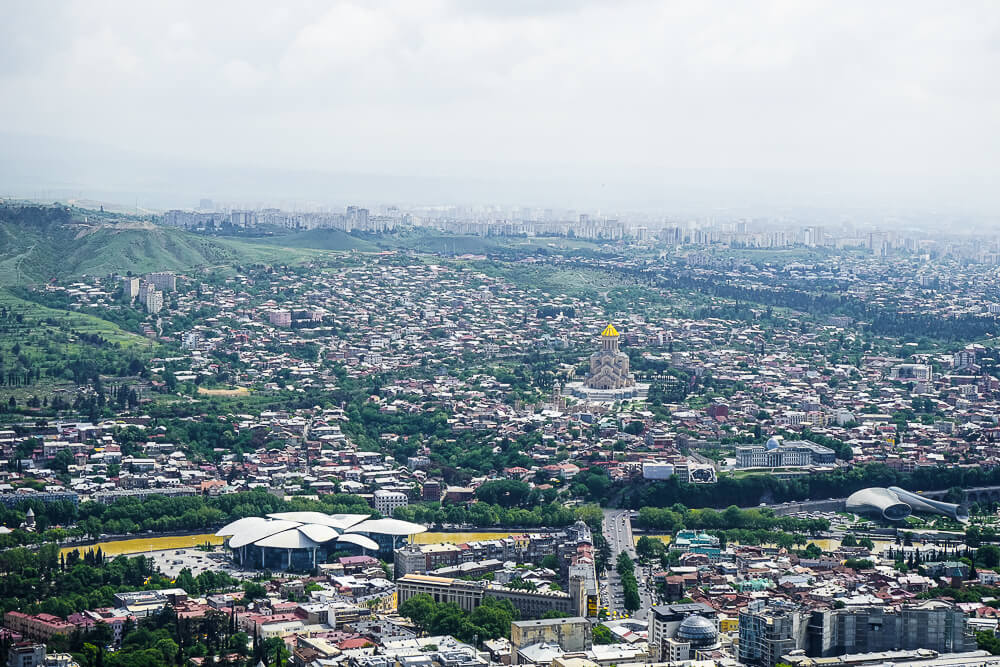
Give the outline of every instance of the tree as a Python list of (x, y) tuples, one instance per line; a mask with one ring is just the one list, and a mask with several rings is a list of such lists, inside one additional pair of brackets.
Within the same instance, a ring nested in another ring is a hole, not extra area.
[(428, 594), (418, 594), (408, 599), (399, 606), (399, 615), (409, 618), (420, 630), (427, 630), (427, 624), (435, 607), (435, 603), (433, 597)]
[[(584, 521), (592, 530), (597, 531), (601, 530), (604, 515), (599, 505), (593, 504), (585, 504), (577, 507), (574, 512), (576, 519)], [(610, 478), (602, 472), (597, 475), (604, 480), (610, 485)], [(588, 490), (594, 495), (594, 490), (588, 486)]]
[(52, 469), (58, 473), (67, 474), (69, 465), (74, 464), (74, 458), (72, 452), (67, 448), (65, 449), (61, 449), (56, 453), (50, 466)]
[(200, 591), (199, 587), (189, 568), (183, 568), (179, 573), (175, 581), (176, 586), (184, 590), (190, 594), (198, 594)]
[(976, 552), (976, 560), (980, 562), (985, 566), (989, 568), (994, 568), (1000, 565), (1000, 547), (992, 544), (987, 544), (978, 548)]
[(649, 558), (654, 559), (659, 558), (666, 552), (666, 545), (659, 539), (646, 536), (641, 536), (636, 545), (636, 552), (642, 558)]
[(531, 491), (531, 487), (526, 483), (516, 480), (497, 480), (483, 483), (476, 491), (477, 499), (487, 503), (499, 505), (506, 508), (519, 507), (526, 501)]
[(267, 597), (267, 590), (260, 584), (255, 582), (250, 581), (243, 583), (244, 598), (247, 600), (261, 599)]
[(627, 611), (632, 612), (638, 610), (641, 606), (641, 599), (638, 590), (638, 586), (633, 574), (622, 578), (623, 588), (623, 605)]
[(262, 641), (262, 651), (265, 659), (273, 659), (273, 662), (267, 663), (273, 667), (279, 667), (285, 664), (287, 659), (291, 657), (291, 654), (284, 642), (280, 637), (272, 637)]
[(616, 568), (619, 574), (623, 576), (625, 572), (634, 573), (634, 564), (627, 552), (623, 551), (619, 553), (616, 563)]
[(509, 600), (499, 600), (491, 596), (485, 596), (481, 605), (474, 610), (470, 616), (470, 622), (480, 630), (476, 632), (482, 639), (492, 639), (502, 637), (509, 637), (510, 633), (511, 623), (518, 618), (518, 613)]
[(975, 633), (978, 649), (989, 651), (988, 652), (993, 655), (1000, 655), (1000, 639), (991, 631), (979, 631)]
[(592, 634), (593, 636), (593, 642), (596, 644), (610, 644), (615, 643), (614, 635), (613, 635), (608, 627), (603, 624), (598, 623), (593, 628)]
[(807, 557), (813, 559), (819, 558), (823, 552), (821, 548), (817, 544), (810, 542), (806, 547), (804, 551)]
[(965, 500), (965, 493), (964, 489), (958, 486), (951, 486), (945, 495), (944, 500), (946, 502), (957, 504), (962, 504)]

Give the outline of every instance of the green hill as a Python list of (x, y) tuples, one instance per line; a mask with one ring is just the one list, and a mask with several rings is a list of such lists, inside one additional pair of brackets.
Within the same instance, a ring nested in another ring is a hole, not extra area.
[(313, 229), (309, 230), (249, 241), (248, 244), (259, 245), (257, 244), (290, 248), (302, 248), (333, 251), (342, 251), (355, 250), (371, 252), (379, 249), (377, 245), (364, 239), (352, 235), (341, 230), (331, 229)]
[(28, 284), (85, 274), (136, 273), (158, 270), (184, 271), (202, 267), (225, 266), (257, 262), (293, 262), (318, 253), (307, 250), (295, 250), (204, 237), (176, 229), (160, 227), (127, 217), (60, 206), (0, 206), (0, 285)]

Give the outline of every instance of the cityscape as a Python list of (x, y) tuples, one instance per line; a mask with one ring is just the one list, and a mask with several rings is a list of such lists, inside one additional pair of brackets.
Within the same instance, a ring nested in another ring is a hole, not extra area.
[(678, 2), (474, 3), (458, 2), (180, 3), (49, 3), (11, 8), (0, 32), (0, 121), (0, 664), (30, 667), (1000, 667), (1000, 220), (996, 70), (1000, 12), (989, 3)]

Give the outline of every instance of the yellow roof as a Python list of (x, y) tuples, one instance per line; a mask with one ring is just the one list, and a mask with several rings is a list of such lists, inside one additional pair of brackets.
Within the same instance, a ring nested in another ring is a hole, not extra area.
[(607, 337), (619, 337), (619, 332), (615, 329), (613, 325), (609, 323), (607, 327), (604, 330), (601, 335)]

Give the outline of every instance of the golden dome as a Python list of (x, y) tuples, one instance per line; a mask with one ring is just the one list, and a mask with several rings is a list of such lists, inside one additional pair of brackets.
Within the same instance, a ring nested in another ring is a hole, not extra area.
[(612, 324), (609, 323), (602, 333), (602, 337), (618, 337), (619, 333)]

